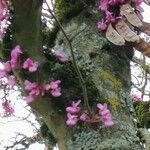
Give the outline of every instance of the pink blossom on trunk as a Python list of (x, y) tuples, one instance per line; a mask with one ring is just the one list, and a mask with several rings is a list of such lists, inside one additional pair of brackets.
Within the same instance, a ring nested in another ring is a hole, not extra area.
[(33, 82), (33, 83), (27, 80), (26, 79), (24, 83), (25, 89), (25, 90), (30, 91), (35, 88), (37, 87), (37, 83)]
[(108, 9), (108, 0), (99, 0), (99, 9), (102, 11), (106, 12)]
[(68, 113), (73, 114), (78, 113), (80, 110), (80, 105), (79, 107), (81, 100), (76, 101), (78, 102), (74, 102), (73, 100), (72, 105), (72, 106), (67, 107), (66, 110)]
[(61, 89), (59, 88), (55, 89), (54, 89), (50, 91), (50, 92), (53, 97), (57, 97), (61, 96)]
[(77, 115), (73, 115), (69, 113), (67, 115), (67, 119), (66, 123), (67, 125), (72, 127), (73, 126), (77, 124), (78, 120), (78, 116)]
[(97, 104), (97, 108), (99, 109), (99, 114), (101, 118), (101, 120), (107, 128), (108, 127), (109, 127), (113, 125), (115, 123), (113, 123), (111, 114), (107, 107), (107, 104), (105, 103), (103, 104)]
[(11, 52), (11, 60), (10, 61), (12, 69), (18, 69), (19, 65), (19, 60), (20, 56), (22, 53), (21, 49), (19, 45), (17, 45)]
[(115, 22), (115, 17), (114, 17), (112, 12), (108, 11), (106, 11), (106, 22), (109, 22), (107, 23), (111, 22)]
[(67, 59), (67, 58), (64, 52), (62, 51), (57, 51), (56, 50), (55, 55), (58, 61), (61, 61), (59, 62), (63, 63), (68, 60)]
[(26, 89), (29, 93), (27, 94), (29, 94), (25, 99), (27, 103), (30, 103), (34, 101), (37, 97), (42, 95), (42, 89), (41, 88), (37, 83), (33, 82), (33, 83), (27, 80), (25, 80), (24, 85), (25, 91)]
[(104, 19), (103, 19), (97, 23), (97, 26), (99, 30), (103, 31), (107, 29), (107, 25), (104, 21)]
[(43, 86), (45, 91), (50, 92), (52, 96), (57, 97), (61, 96), (61, 90), (60, 85), (61, 81), (59, 80), (55, 80), (57, 81), (51, 81), (50, 84), (46, 84)]
[(50, 89), (54, 90), (58, 88), (59, 88), (59, 86), (61, 82), (60, 80), (55, 80), (57, 81), (51, 81), (50, 84)]
[(29, 72), (33, 72), (37, 71), (38, 66), (38, 62), (33, 62), (33, 60), (29, 58), (23, 63), (23, 68), (26, 69), (28, 69)]

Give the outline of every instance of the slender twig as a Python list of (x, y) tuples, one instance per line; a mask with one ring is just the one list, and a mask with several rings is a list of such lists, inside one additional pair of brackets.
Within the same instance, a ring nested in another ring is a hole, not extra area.
[(88, 102), (88, 97), (86, 85), (82, 75), (77, 65), (75, 57), (73, 50), (73, 48), (71, 42), (63, 28), (59, 21), (53, 13), (49, 5), (46, 0), (43, 1), (46, 3), (46, 4), (48, 8), (48, 10), (51, 15), (55, 20), (63, 34), (67, 41), (69, 45), (70, 49), (73, 62), (73, 64), (74, 66), (80, 81), (83, 93), (83, 97), (85, 106), (87, 109), (89, 114), (91, 114), (91, 109)]

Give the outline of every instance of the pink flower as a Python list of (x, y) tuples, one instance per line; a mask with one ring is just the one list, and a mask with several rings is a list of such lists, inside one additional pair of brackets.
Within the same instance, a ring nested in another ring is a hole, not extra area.
[(103, 31), (107, 29), (107, 25), (104, 21), (104, 19), (100, 20), (102, 21), (99, 21), (97, 25), (98, 29), (101, 29), (99, 30)]
[(108, 0), (100, 0), (99, 3), (99, 9), (102, 11), (106, 12), (108, 9)]
[(33, 83), (29, 82), (31, 81), (25, 80), (24, 84), (25, 86), (25, 91), (26, 89), (29, 93), (29, 94), (25, 99), (27, 103), (30, 103), (34, 101), (37, 97), (42, 95), (43, 97), (43, 88), (42, 90), (40, 86), (38, 86), (38, 84), (34, 82)]
[(33, 72), (37, 71), (38, 66), (38, 62), (34, 62), (29, 58), (24, 62), (23, 67), (24, 69), (28, 69), (30, 71), (28, 72)]
[(50, 84), (50, 89), (54, 90), (58, 88), (59, 88), (59, 84), (62, 82), (59, 80), (55, 80), (57, 81), (51, 81)]
[(51, 81), (50, 84), (45, 84), (43, 87), (45, 88), (43, 89), (51, 93), (52, 96), (57, 97), (61, 96), (61, 89), (59, 85), (60, 85), (61, 81), (59, 80), (55, 80), (57, 81)]
[(51, 90), (51, 93), (53, 97), (57, 97), (61, 96), (61, 89), (60, 88), (56, 88), (58, 89)]
[(11, 76), (8, 78), (8, 82), (7, 83), (10, 89), (14, 87), (16, 83), (16, 79), (15, 76)]
[(114, 22), (115, 21), (115, 17), (112, 15), (113, 13), (109, 11), (106, 11), (106, 22), (110, 23), (108, 22)]
[(35, 87), (37, 88), (32, 89), (29, 93), (29, 95), (31, 95), (36, 98), (36, 97), (40, 96), (41, 93), (40, 90), (39, 86)]
[(2, 103), (2, 108), (3, 106), (5, 116), (7, 117), (11, 116), (14, 112), (14, 109), (11, 104), (10, 101), (7, 100)]
[(131, 97), (134, 102), (141, 101), (141, 97), (137, 94), (132, 94)]
[(81, 101), (81, 100), (76, 101), (78, 102), (74, 102), (73, 100), (72, 105), (72, 106), (66, 108), (66, 111), (71, 114), (74, 114), (79, 112), (80, 110), (80, 106), (79, 105)]
[(56, 50), (55, 55), (58, 61), (61, 61), (59, 62), (64, 63), (66, 60), (67, 62), (67, 59), (64, 52), (63, 51), (59, 52), (61, 51), (57, 51)]
[(107, 107), (107, 105), (105, 102), (104, 105), (100, 104), (97, 104), (97, 106), (99, 110), (99, 114), (101, 118), (101, 120), (107, 128), (108, 127), (109, 127), (113, 125), (112, 117), (110, 112)]
[(69, 126), (73, 126), (77, 124), (78, 120), (77, 115), (73, 115), (69, 113), (67, 115), (67, 119), (66, 124)]
[(25, 90), (30, 91), (38, 86), (37, 83), (33, 82), (35, 83), (33, 83), (27, 80), (26, 79), (24, 83), (25, 89)]
[(18, 58), (22, 53), (21, 49), (19, 45), (17, 45), (11, 52), (11, 58), (14, 59), (18, 59)]
[(78, 121), (79, 120), (77, 114), (78, 113), (80, 112), (80, 106), (79, 105), (81, 101), (79, 100), (76, 102), (73, 101), (72, 104), (72, 106), (66, 108), (68, 120), (66, 122), (67, 125), (70, 126), (74, 126)]
[(22, 53), (21, 49), (19, 45), (17, 45), (11, 52), (11, 59), (10, 64), (11, 62), (11, 66), (13, 69), (17, 69), (18, 68), (19, 60), (20, 56)]

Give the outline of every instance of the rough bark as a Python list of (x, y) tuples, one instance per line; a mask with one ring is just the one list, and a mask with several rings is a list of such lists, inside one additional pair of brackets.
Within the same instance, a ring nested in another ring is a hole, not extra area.
[[(14, 29), (13, 33), (14, 37), (14, 45), (19, 44), (24, 50), (24, 51), (29, 57), (33, 58), (39, 62), (41, 66), (40, 67), (39, 71), (35, 74), (26, 76), (26, 79), (38, 82), (50, 81), (48, 80), (51, 78), (53, 77), (49, 77), (49, 73), (44, 71), (43, 67), (45, 64), (45, 60), (44, 56), (42, 52), (42, 41), (40, 35), (41, 37), (41, 28), (40, 30), (41, 22), (40, 20), (41, 16), (41, 7), (42, 1), (40, 0), (25, 0), (27, 1), (21, 0), (15, 0), (13, 1), (14, 13)], [(50, 131), (56, 139), (61, 149), (64, 149), (66, 140), (68, 137), (69, 131), (66, 126), (63, 114), (60, 113), (62, 112), (57, 112), (54, 108), (52, 103), (51, 102), (51, 98), (47, 97), (43, 97), (45, 98), (41, 98), (37, 99), (35, 103), (33, 103), (31, 107), (38, 113), (41, 115), (44, 121), (47, 125), (49, 127)], [(21, 73), (20, 75), (23, 81), (24, 79), (24, 75), (23, 77)], [(58, 141), (62, 141), (61, 143)]]
[[(136, 135), (136, 126), (133, 122), (133, 112), (134, 112), (131, 99), (129, 98), (130, 84), (130, 65), (124, 51), (121, 47), (116, 47), (107, 42), (107, 40), (100, 34), (96, 28), (96, 23), (98, 15), (94, 7), (90, 9), (90, 14), (84, 11), (83, 11), (64, 25), (64, 29), (71, 41), (78, 65), (86, 81), (91, 107), (95, 107), (96, 103), (103, 103), (105, 102), (109, 104), (112, 114), (114, 122), (114, 126), (110, 128), (106, 128), (99, 124), (89, 125), (91, 124), (79, 124), (77, 127), (70, 129), (65, 125), (65, 107), (69, 101), (76, 99), (82, 99), (81, 87), (77, 76), (71, 61), (63, 65), (55, 63), (49, 62), (50, 64), (49, 68), (43, 69), (46, 61), (41, 52), (40, 24), (41, 6), (41, 0), (13, 0), (15, 29), (14, 34), (14, 43), (20, 44), (25, 49), (29, 56), (41, 61), (41, 67), (39, 72), (33, 76), (28, 77), (40, 82), (55, 78), (60, 78), (62, 81), (62, 97), (57, 99), (46, 97), (37, 99), (31, 106), (34, 110), (40, 114), (58, 143), (60, 150), (141, 150), (143, 149), (139, 143), (139, 139)], [(56, 39), (54, 48), (57, 49), (62, 48), (70, 57), (70, 50), (67, 42), (62, 33), (59, 32)], [(47, 71), (51, 66), (54, 70)]]

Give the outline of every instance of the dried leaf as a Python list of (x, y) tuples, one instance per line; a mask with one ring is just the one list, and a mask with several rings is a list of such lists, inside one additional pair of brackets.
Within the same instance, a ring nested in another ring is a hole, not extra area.
[(126, 18), (133, 26), (138, 27), (142, 27), (142, 25), (143, 25), (141, 21), (138, 17), (136, 13), (134, 12), (134, 8), (132, 8), (130, 4), (123, 4), (125, 5), (121, 5), (120, 10), (121, 15), (124, 15)]
[(141, 27), (140, 30), (150, 36), (150, 23), (144, 22), (143, 23), (142, 29)]
[(111, 42), (116, 45), (117, 45), (121, 46), (125, 44), (125, 39), (124, 41), (123, 37), (120, 36), (117, 32), (113, 27), (112, 28), (111, 22), (108, 26), (106, 33), (106, 38)]
[(119, 20), (116, 24), (115, 27), (118, 33), (127, 41), (132, 42), (136, 42), (137, 41), (138, 42), (140, 38), (135, 32), (133, 32), (123, 20)]
[(135, 47), (135, 49), (141, 52), (146, 56), (150, 57), (150, 44), (147, 43), (143, 40), (141, 38), (139, 42), (135, 42), (133, 46)]

